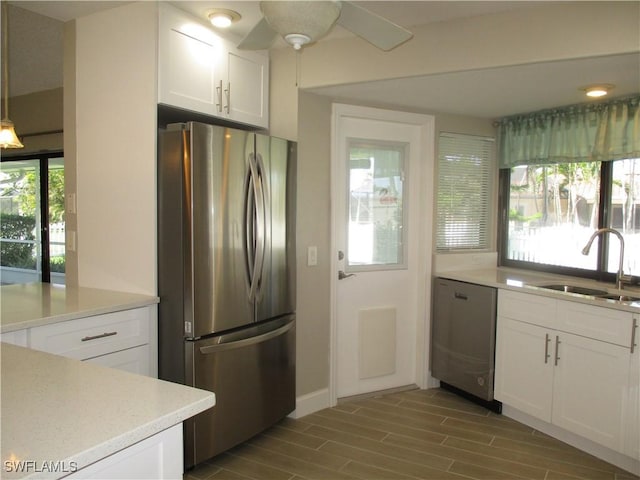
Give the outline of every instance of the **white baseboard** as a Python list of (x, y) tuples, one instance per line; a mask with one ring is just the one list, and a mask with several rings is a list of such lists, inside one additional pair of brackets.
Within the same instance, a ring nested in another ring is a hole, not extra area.
[(290, 414), (288, 416), (295, 419), (302, 417), (323, 409), (330, 407), (329, 389), (327, 388), (306, 394), (296, 398), (296, 409)]

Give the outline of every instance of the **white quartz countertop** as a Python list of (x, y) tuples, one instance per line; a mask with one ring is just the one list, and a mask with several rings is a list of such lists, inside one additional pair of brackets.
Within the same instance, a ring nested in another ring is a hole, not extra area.
[[(2, 463), (1, 478), (58, 478), (66, 474), (41, 471), (47, 462), (56, 462), (69, 468), (74, 464), (79, 469), (183, 421), (215, 405), (215, 395), (211, 392), (83, 362), (0, 342), (2, 387), (1, 394), (1, 445)], [(10, 471), (17, 461), (32, 461), (31, 472)]]
[(516, 269), (500, 267), (490, 268), (446, 271), (438, 272), (434, 276), (498, 288), (520, 291), (533, 294), (569, 300), (609, 308), (634, 312), (640, 312), (640, 302), (623, 302), (574, 293), (567, 293), (541, 288), (540, 285), (557, 284), (564, 284), (605, 290), (613, 294), (622, 294), (631, 296), (640, 297), (640, 292), (637, 288), (621, 290), (617, 290), (613, 284), (605, 283), (574, 277), (542, 273), (538, 273)]
[(81, 287), (71, 287), (42, 283), (0, 285), (0, 333), (4, 333), (68, 320), (146, 306), (158, 303), (159, 299), (155, 296)]

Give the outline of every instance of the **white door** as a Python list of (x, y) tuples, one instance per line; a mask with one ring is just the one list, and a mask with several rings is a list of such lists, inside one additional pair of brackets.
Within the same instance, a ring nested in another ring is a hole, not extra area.
[(349, 396), (415, 384), (424, 387), (428, 336), (426, 320), (430, 297), (431, 208), (432, 176), (433, 133), (431, 117), (342, 105), (337, 104), (334, 108), (332, 178), (334, 264), (333, 268), (332, 369), (332, 401)]

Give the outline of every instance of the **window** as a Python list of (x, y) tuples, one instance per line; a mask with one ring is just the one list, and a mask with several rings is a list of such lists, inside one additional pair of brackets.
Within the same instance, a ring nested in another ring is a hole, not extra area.
[(598, 228), (609, 227), (618, 230), (624, 238), (625, 246), (624, 273), (640, 276), (640, 159), (601, 162), (588, 162), (519, 166), (501, 170), (501, 191), (507, 192), (505, 204), (501, 208), (503, 221), (501, 227), (504, 233), (501, 253), (502, 265), (552, 271), (611, 281), (619, 265), (620, 243), (614, 235), (599, 236), (587, 256), (581, 253), (593, 232)]
[(489, 248), (489, 208), (491, 201), (491, 174), (493, 170), (492, 157), (494, 142), (492, 138), (448, 133), (442, 133), (439, 138), (438, 173), (436, 251), (441, 252), (456, 250), (485, 249)]
[(548, 110), (506, 118), (498, 122), (500, 129), (500, 265), (511, 266), (592, 278), (604, 281), (613, 281), (620, 265), (621, 243), (615, 234), (605, 233), (599, 236), (586, 256), (581, 253), (596, 230), (602, 228), (614, 228), (624, 240), (624, 274), (640, 276), (640, 157), (640, 95), (627, 97)]
[(2, 284), (35, 282), (39, 281), (64, 284), (65, 276), (64, 170), (64, 158), (58, 153), (3, 158), (0, 167), (0, 277)]

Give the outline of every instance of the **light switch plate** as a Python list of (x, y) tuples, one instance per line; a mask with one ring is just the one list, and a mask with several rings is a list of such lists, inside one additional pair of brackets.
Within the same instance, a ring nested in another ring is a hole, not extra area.
[(317, 247), (315, 246), (310, 246), (308, 247), (307, 264), (309, 266), (317, 266)]

